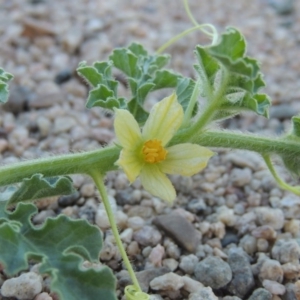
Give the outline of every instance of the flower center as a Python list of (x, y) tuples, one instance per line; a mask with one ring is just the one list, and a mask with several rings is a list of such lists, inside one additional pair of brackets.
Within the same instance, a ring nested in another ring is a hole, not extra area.
[(165, 160), (167, 154), (167, 150), (161, 145), (161, 141), (160, 140), (152, 139), (154, 140), (149, 140), (144, 143), (142, 150), (142, 152), (144, 156), (144, 160), (149, 163), (156, 163)]

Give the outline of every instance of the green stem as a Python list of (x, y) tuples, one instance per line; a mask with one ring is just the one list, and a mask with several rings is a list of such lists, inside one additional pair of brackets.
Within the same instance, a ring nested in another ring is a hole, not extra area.
[[(63, 155), (22, 162), (0, 167), (0, 186), (11, 184), (22, 181), (24, 178), (28, 178), (37, 173), (41, 173), (46, 177), (79, 173), (85, 174), (89, 174), (91, 170), (96, 169), (102, 173), (116, 169), (114, 165), (120, 154), (120, 149), (116, 147), (110, 147), (102, 149), (83, 153)], [(190, 129), (181, 129), (173, 138), (169, 144), (172, 145), (183, 143), (194, 143), (208, 147), (239, 149), (254, 151), (260, 153), (266, 153), (282, 155), (288, 155), (291, 157), (300, 157), (300, 144), (292, 140), (285, 140), (278, 138), (266, 137), (225, 130), (207, 130), (202, 132), (196, 136), (192, 136), (188, 134)]]
[(116, 243), (129, 274), (135, 288), (137, 292), (142, 292), (140, 286), (127, 255), (120, 237), (114, 216), (113, 212), (109, 203), (109, 202), (105, 186), (103, 182), (103, 177), (102, 173), (94, 168), (89, 171), (89, 174), (93, 179), (99, 191), (110, 223), (111, 227)]
[(186, 110), (184, 115), (184, 119), (182, 125), (182, 127), (184, 127), (188, 125), (192, 117), (193, 110), (197, 101), (199, 95), (200, 81), (199, 79), (198, 79), (195, 84), (192, 95), (188, 104), (188, 106)]
[(261, 153), (272, 153), (290, 155), (291, 157), (295, 157), (300, 155), (300, 150), (299, 143), (293, 141), (277, 139), (270, 137), (266, 137), (226, 130), (217, 130), (219, 131), (208, 130), (201, 133), (200, 135), (193, 137), (193, 139), (187, 138), (185, 134), (185, 129), (174, 136), (169, 145), (174, 145), (180, 143), (185, 143), (189, 142), (198, 144), (202, 146), (211, 147), (221, 148), (240, 149), (258, 152)]
[(0, 166), (0, 186), (19, 182), (26, 178), (30, 178), (33, 174), (40, 173), (47, 177), (72, 174), (88, 174), (91, 169), (96, 168), (103, 173), (105, 173), (110, 170), (117, 169), (114, 165), (120, 154), (120, 149), (116, 147), (108, 147), (92, 151), (72, 154), (70, 154), (55, 156), (20, 162), (5, 166)]
[(290, 185), (283, 181), (276, 171), (271, 161), (270, 155), (268, 154), (263, 154), (262, 156), (267, 166), (274, 178), (278, 185), (283, 189), (291, 192), (297, 195), (300, 195), (300, 187), (298, 186), (294, 187)]
[[(216, 29), (213, 25), (209, 24), (202, 24), (205, 26), (209, 27), (212, 31), (212, 33), (203, 28), (201, 28), (202, 32), (203, 32), (209, 36), (211, 36), (213, 40), (212, 43), (212, 45), (215, 45), (218, 39), (218, 33)], [(196, 26), (199, 26), (199, 23), (196, 21), (191, 12), (188, 4), (188, 0), (184, 0), (184, 7), (187, 14), (192, 23)]]
[(209, 122), (212, 118), (214, 114), (218, 109), (221, 103), (221, 99), (222, 99), (224, 94), (224, 90), (227, 85), (228, 77), (226, 72), (224, 70), (224, 78), (221, 85), (215, 94), (214, 96), (211, 91), (207, 91), (208, 95), (208, 102), (207, 106), (201, 114), (197, 121), (188, 129), (184, 132), (185, 138), (186, 136), (189, 140), (193, 140), (193, 136), (194, 137), (201, 135), (203, 129)]

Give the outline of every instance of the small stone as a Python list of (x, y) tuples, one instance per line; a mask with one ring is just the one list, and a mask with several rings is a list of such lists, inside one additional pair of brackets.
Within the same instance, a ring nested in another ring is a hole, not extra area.
[[(141, 271), (136, 273), (137, 278), (140, 284), (142, 291), (147, 293), (149, 289), (150, 282), (155, 278), (159, 277), (165, 274), (169, 273), (169, 269), (165, 267), (161, 267), (157, 268), (153, 268)], [(128, 285), (133, 283), (132, 282), (128, 272), (124, 270), (123, 270), (117, 274), (118, 282), (118, 283), (122, 289), (123, 288)]]
[[(173, 214), (158, 216), (153, 220), (153, 224), (165, 232), (181, 246), (185, 249), (190, 252), (195, 252), (198, 245), (200, 241), (200, 232), (198, 232), (192, 224), (183, 217), (175, 213), (171, 213)], [(190, 234), (185, 234), (188, 232)]]
[(284, 215), (281, 209), (272, 208), (268, 207), (259, 207), (255, 209), (255, 211), (257, 215), (257, 221), (259, 225), (268, 225), (274, 229), (274, 230), (278, 230), (283, 228), (284, 224)]
[(230, 248), (228, 255), (228, 263), (230, 266), (232, 273), (232, 279), (228, 286), (228, 291), (237, 296), (243, 298), (255, 285), (253, 276), (250, 264), (248, 260), (247, 255), (242, 249), (238, 248)]
[(147, 226), (147, 225), (141, 229), (135, 232), (133, 238), (136, 241), (141, 245), (144, 246), (155, 246), (159, 243), (160, 243), (162, 238), (161, 234), (158, 230), (151, 226)]
[(221, 240), (222, 247), (226, 247), (228, 245), (234, 243), (232, 244), (237, 244), (239, 240), (238, 236), (234, 232), (228, 231), (227, 230), (225, 235)]
[(193, 293), (198, 291), (200, 289), (204, 287), (201, 283), (187, 276), (183, 276), (182, 279), (184, 283), (183, 289), (189, 292), (189, 293)]
[(263, 288), (259, 288), (255, 290), (249, 298), (248, 300), (271, 300), (272, 298), (272, 294), (267, 290)]
[(300, 276), (300, 267), (299, 263), (297, 264), (291, 263), (288, 263), (281, 265), (284, 275), (284, 278), (287, 279), (293, 280), (299, 278)]
[(286, 292), (283, 297), (284, 300), (296, 300), (300, 299), (300, 291), (297, 287), (296, 284), (292, 283), (288, 283), (284, 286), (286, 287)]
[(209, 256), (203, 260), (196, 264), (194, 272), (196, 279), (205, 285), (210, 286), (214, 289), (218, 289), (224, 286), (230, 282), (232, 278), (232, 273), (229, 265), (220, 258), (218, 257)]
[(194, 272), (195, 267), (198, 262), (199, 261), (197, 256), (193, 254), (192, 254), (185, 256), (181, 256), (181, 260), (179, 266), (179, 268), (185, 272), (187, 274), (193, 274)]
[(32, 18), (26, 17), (23, 21), (23, 30), (22, 35), (25, 36), (32, 38), (39, 36), (49, 35), (52, 36), (56, 34), (55, 30), (52, 24), (45, 21), (39, 20)]
[(225, 206), (221, 206), (223, 207), (218, 208), (218, 220), (225, 224), (225, 225), (229, 227), (233, 227), (234, 226), (236, 222), (236, 218), (234, 214), (234, 210), (230, 209), (229, 209)]
[(162, 262), (162, 265), (170, 269), (171, 272), (175, 271), (177, 268), (179, 264), (178, 261), (172, 258), (166, 258), (168, 259), (164, 259)]
[(42, 291), (42, 277), (39, 275), (33, 272), (27, 272), (29, 273), (24, 273), (18, 277), (14, 278), (8, 279), (4, 282), (1, 288), (1, 295), (5, 297), (15, 297), (21, 300), (30, 299), (34, 298), (34, 297)]
[(266, 279), (279, 282), (280, 284), (283, 280), (283, 273), (284, 275), (282, 268), (280, 264), (277, 260), (267, 259), (262, 265), (259, 274), (259, 278), (261, 282)]
[(84, 197), (90, 197), (94, 196), (95, 192), (95, 188), (94, 184), (90, 183), (85, 183), (87, 184), (83, 184), (80, 190), (81, 195)]
[(51, 123), (49, 119), (43, 116), (39, 116), (37, 119), (37, 125), (39, 130), (42, 137), (46, 137), (49, 133), (51, 128)]
[(127, 213), (128, 217), (138, 216), (144, 219), (147, 219), (153, 216), (153, 209), (152, 207), (148, 207), (137, 205), (139, 206), (134, 206), (130, 207), (130, 208)]
[(132, 228), (135, 231), (140, 229), (144, 226), (145, 222), (142, 218), (138, 216), (136, 216), (128, 218), (128, 227)]
[(251, 233), (254, 237), (258, 238), (262, 238), (267, 240), (271, 240), (276, 239), (277, 235), (277, 232), (269, 225), (263, 225), (265, 226), (260, 226), (254, 229)]
[(21, 85), (16, 85), (18, 86), (12, 86), (11, 90), (10, 91), (9, 98), (8, 102), (2, 107), (7, 111), (9, 111), (15, 114), (18, 114), (24, 111), (28, 102), (32, 96), (32, 91), (26, 87)]
[(286, 290), (285, 286), (275, 281), (273, 281), (265, 279), (262, 283), (262, 284), (266, 290), (268, 290), (271, 294), (276, 295), (283, 295), (286, 291)]
[(49, 217), (54, 217), (56, 215), (54, 211), (49, 209), (47, 210), (43, 210), (37, 214), (33, 217), (33, 223), (36, 224), (41, 224)]
[(281, 208), (286, 219), (299, 219), (300, 217), (300, 200), (299, 196), (293, 195), (289, 195), (287, 196), (282, 198), (281, 203), (280, 201)]
[(1, 153), (5, 152), (8, 148), (9, 144), (7, 140), (5, 139), (0, 138), (0, 153)]
[(224, 300), (241, 300), (241, 298), (234, 296), (227, 296), (222, 299)]
[(61, 84), (66, 82), (71, 79), (72, 75), (72, 71), (69, 69), (65, 69), (63, 70), (62, 70), (58, 73), (56, 75), (54, 79), (54, 82), (58, 84)]
[(250, 169), (248, 168), (243, 169), (235, 168), (231, 171), (230, 177), (231, 181), (233, 184), (234, 185), (240, 187), (244, 186), (250, 182), (252, 178), (252, 173)]
[(203, 287), (195, 293), (191, 293), (189, 296), (188, 300), (218, 300), (218, 297), (215, 296), (211, 288), (209, 287)]
[(66, 116), (62, 116), (64, 117), (57, 117), (54, 122), (54, 126), (53, 130), (54, 134), (58, 134), (63, 132), (67, 132), (71, 129), (76, 125), (76, 120), (72, 117)]
[(299, 261), (300, 249), (300, 248), (296, 240), (277, 240), (275, 244), (272, 249), (271, 253), (273, 258), (283, 264), (290, 262), (295, 263)]
[(107, 239), (105, 239), (103, 246), (100, 253), (100, 259), (103, 261), (108, 261), (112, 260), (112, 258), (116, 255), (117, 251), (117, 249), (115, 245), (113, 244), (111, 240)]
[(220, 222), (215, 222), (217, 223), (212, 223), (210, 227), (211, 230), (214, 235), (220, 239), (224, 239), (222, 238), (224, 237), (226, 232), (224, 223)]
[(233, 151), (235, 152), (230, 152), (225, 156), (226, 160), (230, 161), (235, 165), (243, 168), (247, 167), (255, 171), (260, 168), (264, 165), (262, 160), (260, 156), (256, 153), (248, 151)]
[(83, 40), (83, 34), (80, 28), (76, 28), (72, 26), (70, 30), (63, 36), (62, 41), (63, 46), (68, 53), (73, 54), (78, 48), (82, 42)]
[(187, 210), (193, 213), (198, 214), (205, 212), (207, 208), (207, 206), (203, 199), (194, 199), (190, 201), (189, 202), (187, 205)]
[[(295, 108), (294, 108), (290, 105), (287, 104), (284, 104), (280, 105), (272, 106), (270, 109), (270, 116), (271, 118), (282, 119), (289, 119), (293, 116), (295, 115)], [(275, 0), (270, 0), (273, 1)], [(285, 2), (284, 0), (283, 2)]]
[(150, 253), (148, 259), (151, 264), (156, 267), (160, 267), (162, 264), (162, 259), (165, 253), (165, 251), (164, 247), (159, 244), (153, 248)]
[(250, 255), (253, 255), (257, 250), (257, 242), (256, 238), (250, 235), (244, 235), (240, 241), (239, 246), (242, 247), (245, 251), (247, 253)]
[(150, 287), (155, 290), (178, 290), (184, 286), (184, 281), (183, 283), (182, 277), (174, 273), (171, 272), (164, 275), (157, 277), (150, 282)]
[(181, 250), (180, 249), (175, 243), (171, 242), (170, 242), (165, 245), (167, 255), (171, 258), (175, 259), (179, 259), (181, 254)]
[(128, 246), (126, 250), (127, 254), (130, 256), (135, 256), (140, 253), (140, 249), (138, 243), (136, 241), (132, 241)]
[(76, 191), (76, 192), (70, 195), (64, 195), (59, 197), (58, 200), (58, 204), (62, 207), (66, 207), (75, 204), (76, 202), (80, 197), (80, 193)]
[(125, 229), (122, 233), (121, 231), (120, 237), (122, 241), (128, 244), (131, 242), (133, 235), (133, 230), (132, 228), (129, 228)]
[(48, 293), (44, 292), (42, 293), (37, 295), (34, 299), (35, 300), (53, 300), (53, 299)]
[(285, 232), (290, 232), (293, 236), (294, 238), (299, 237), (300, 237), (300, 220), (293, 219), (289, 221), (287, 221), (285, 222), (284, 229)]
[(269, 248), (269, 242), (267, 240), (259, 238), (258, 240), (257, 238), (257, 251), (260, 252), (267, 252)]

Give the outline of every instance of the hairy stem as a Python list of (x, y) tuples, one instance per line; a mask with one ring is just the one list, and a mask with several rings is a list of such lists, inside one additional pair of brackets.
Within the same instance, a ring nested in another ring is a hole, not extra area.
[(94, 170), (90, 170), (89, 174), (93, 179), (99, 191), (104, 205), (111, 227), (116, 243), (121, 255), (125, 265), (128, 271), (135, 288), (138, 292), (142, 292), (139, 284), (130, 262), (127, 255), (121, 240), (116, 223), (114, 215), (109, 202), (105, 186), (103, 182), (103, 176), (99, 170), (93, 169)]
[(298, 186), (294, 187), (290, 185), (283, 181), (276, 171), (273, 165), (269, 154), (263, 154), (262, 156), (268, 168), (273, 176), (279, 187), (280, 187), (285, 190), (289, 191), (297, 195), (300, 195), (300, 186)]
[(116, 169), (117, 168), (113, 165), (118, 158), (120, 153), (120, 149), (116, 147), (108, 147), (97, 150), (86, 152), (62, 155), (20, 162), (9, 165), (1, 166), (0, 169), (0, 186), (16, 183), (21, 181), (25, 178), (30, 178), (33, 174), (40, 173), (47, 177), (72, 174), (88, 174), (90, 170), (96, 168), (103, 173), (105, 173), (110, 170)]

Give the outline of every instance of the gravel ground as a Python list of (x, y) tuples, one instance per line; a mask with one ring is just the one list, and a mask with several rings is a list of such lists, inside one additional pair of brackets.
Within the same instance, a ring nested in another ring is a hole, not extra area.
[[(109, 173), (107, 182), (110, 198), (127, 252), (134, 264), (143, 289), (153, 295), (151, 300), (172, 299), (222, 299), (226, 300), (251, 299), (300, 299), (300, 245), (300, 198), (278, 189), (259, 156), (249, 152), (221, 150), (203, 172), (190, 178), (171, 177), (179, 196), (172, 208), (145, 192), (138, 181), (130, 186), (123, 172)], [(83, 109), (88, 90), (73, 72), (80, 61), (85, 60), (89, 63), (105, 59), (115, 47), (125, 46), (134, 41), (141, 43), (152, 52), (176, 34), (191, 26), (180, 1), (112, 0), (108, 1), (26, 0), (0, 0), (0, 66), (16, 76), (11, 85), (10, 103), (0, 110), (0, 157), (3, 164), (59, 153), (95, 149), (108, 143), (114, 139), (112, 118), (96, 108), (89, 111)], [(225, 122), (228, 128), (275, 135), (288, 129), (290, 117), (300, 110), (300, 51), (300, 1), (284, 0), (223, 1), (215, 0), (199, 2), (190, 0), (191, 9), (199, 23), (211, 22), (221, 31), (228, 26), (237, 26), (247, 38), (249, 54), (260, 60), (267, 85), (265, 91), (273, 98), (270, 121), (250, 114)], [(100, 259), (113, 269), (117, 276), (120, 299), (124, 287), (128, 282), (128, 275), (120, 263), (120, 257), (114, 244), (104, 210), (98, 200), (98, 194), (89, 178), (78, 175), (72, 177), (79, 194), (39, 202), (39, 212), (32, 221), (38, 225), (48, 217), (61, 213), (76, 218), (84, 218), (97, 225), (103, 230), (105, 239)], [(193, 76), (193, 49), (196, 44), (209, 42), (201, 33), (192, 33), (168, 49), (172, 55), (171, 68), (186, 75)], [(12, 282), (13, 290), (23, 281), (35, 292), (35, 300), (50, 300), (55, 298), (48, 290), (46, 281), (41, 282), (35, 267)], [(0, 285), (10, 280), (0, 273)], [(2, 299), (7, 299), (2, 285)]]

